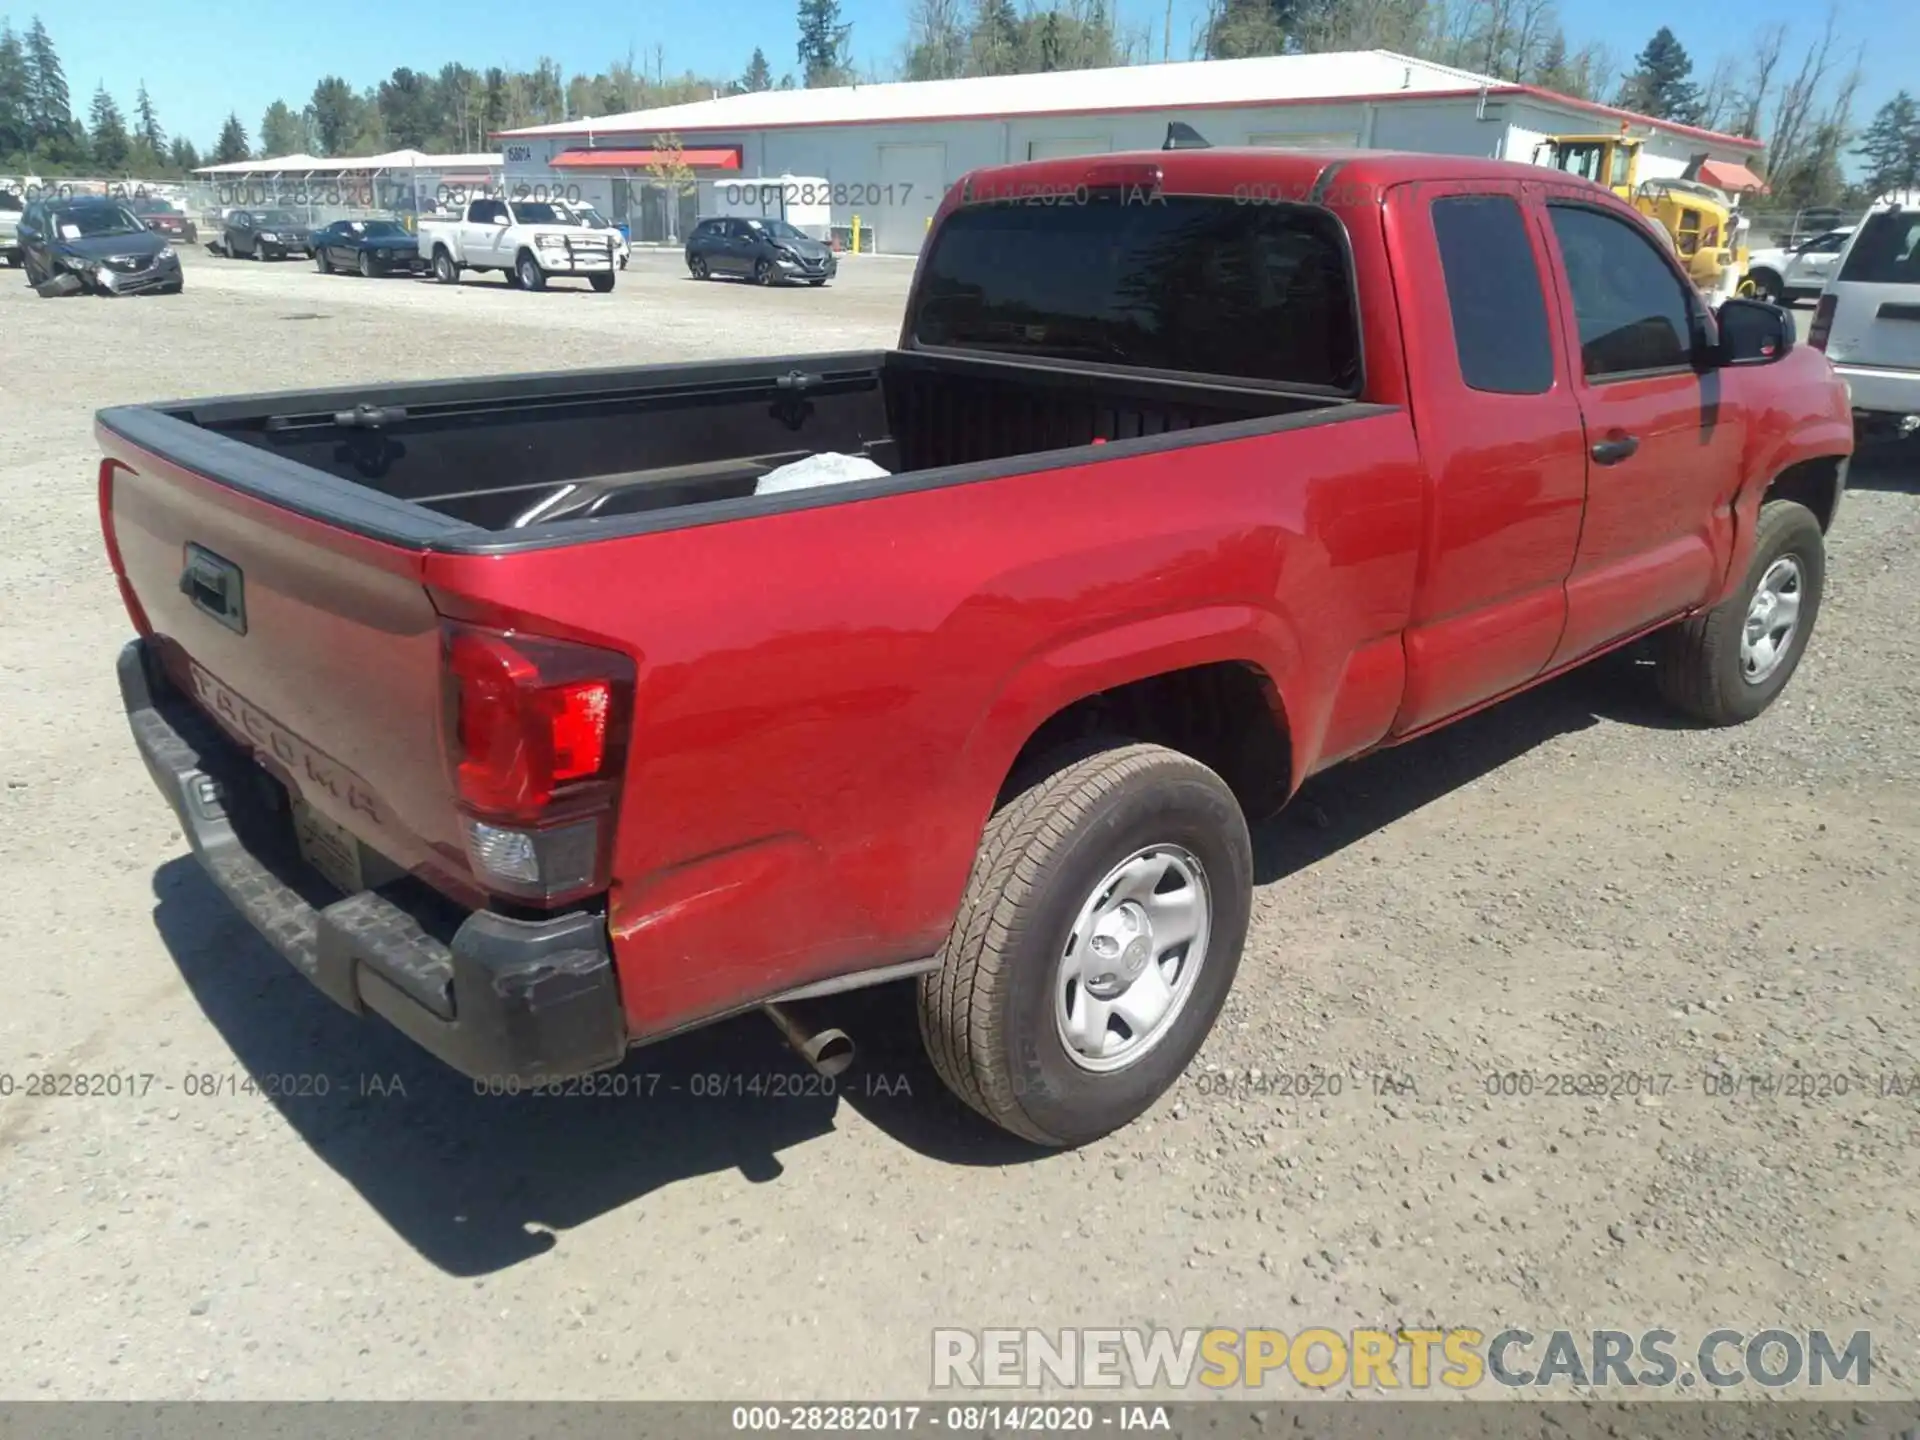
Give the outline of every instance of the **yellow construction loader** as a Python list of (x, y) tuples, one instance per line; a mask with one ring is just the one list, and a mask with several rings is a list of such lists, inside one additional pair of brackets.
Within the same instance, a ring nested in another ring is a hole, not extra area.
[(1705, 293), (1725, 292), (1730, 268), (1734, 289), (1747, 287), (1748, 254), (1744, 229), (1732, 196), (1693, 177), (1699, 167), (1697, 160), (1681, 177), (1641, 180), (1639, 175), (1642, 138), (1621, 134), (1561, 135), (1545, 137), (1536, 149), (1533, 162), (1606, 185), (1665, 230), (1693, 280)]

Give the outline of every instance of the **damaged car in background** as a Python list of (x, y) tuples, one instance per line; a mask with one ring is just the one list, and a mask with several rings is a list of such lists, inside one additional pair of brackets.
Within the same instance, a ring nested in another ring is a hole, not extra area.
[(98, 197), (34, 203), (26, 208), (19, 223), (20, 252), (27, 279), (43, 297), (89, 292), (104, 295), (144, 293), (178, 293), (184, 288), (180, 258), (163, 236), (147, 227), (123, 202)]

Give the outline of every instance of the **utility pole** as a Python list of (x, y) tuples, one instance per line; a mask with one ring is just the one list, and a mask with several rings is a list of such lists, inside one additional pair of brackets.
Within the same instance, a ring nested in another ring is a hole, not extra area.
[(1163, 63), (1170, 62), (1171, 28), (1173, 13), (1173, 0), (1167, 0), (1165, 22), (1163, 34)]

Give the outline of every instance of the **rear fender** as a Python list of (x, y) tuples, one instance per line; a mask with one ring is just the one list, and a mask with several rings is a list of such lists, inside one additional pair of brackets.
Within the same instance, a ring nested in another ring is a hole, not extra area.
[(1300, 670), (1300, 647), (1289, 623), (1279, 614), (1250, 606), (1221, 605), (1139, 618), (1066, 640), (1027, 658), (1016, 668), (974, 727), (965, 746), (960, 771), (975, 839), (983, 831), (996, 799), (1020, 752), (1046, 721), (1082, 699), (1154, 676), (1211, 663), (1243, 663), (1259, 670), (1272, 687), (1291, 746), (1291, 774), (1301, 776), (1306, 741), (1301, 731), (1286, 723), (1297, 715), (1292, 679)]

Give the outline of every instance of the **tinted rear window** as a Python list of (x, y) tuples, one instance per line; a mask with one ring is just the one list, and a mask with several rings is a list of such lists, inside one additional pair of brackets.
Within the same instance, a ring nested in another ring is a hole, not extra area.
[(1867, 219), (1847, 257), (1839, 278), (1843, 282), (1890, 284), (1920, 284), (1920, 211), (1879, 211)]
[(927, 260), (912, 332), (921, 344), (1236, 377), (1357, 392), (1360, 381), (1359, 339), (1346, 258), (1338, 222), (1324, 209), (1199, 197), (1096, 199), (1087, 203), (978, 205), (955, 211), (941, 227)]
[(1464, 382), (1472, 389), (1493, 393), (1540, 394), (1553, 388), (1554, 364), (1543, 291), (1522, 212), (1514, 199), (1503, 196), (1477, 196), (1435, 200), (1432, 217), (1447, 288), (1458, 360)]

